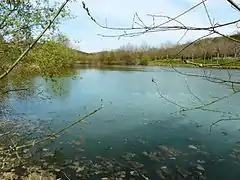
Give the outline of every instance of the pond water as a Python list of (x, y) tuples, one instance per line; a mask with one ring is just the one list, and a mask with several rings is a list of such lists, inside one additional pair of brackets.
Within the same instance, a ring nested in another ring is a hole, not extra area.
[[(220, 119), (232, 117), (239, 117), (240, 110), (240, 92), (204, 108), (206, 110), (198, 109), (179, 113), (179, 105), (186, 108), (197, 107), (212, 101), (219, 97), (225, 96), (232, 93), (232, 89), (222, 84), (212, 83), (203, 78), (181, 75), (170, 68), (150, 67), (141, 67), (115, 68), (80, 68), (75, 78), (65, 76), (49, 82), (40, 77), (32, 78), (32, 84), (40, 88), (45, 94), (29, 96), (27, 100), (19, 97), (16, 93), (12, 92), (5, 104), (11, 104), (14, 108), (12, 116), (28, 119), (33, 121), (46, 122), (52, 131), (57, 131), (97, 108), (103, 103), (104, 107), (95, 114), (70, 129), (46, 147), (50, 149), (61, 148), (61, 158), (80, 162), (87, 160), (97, 163), (101, 158), (112, 159), (123, 164), (125, 175), (119, 175), (124, 179), (134, 179), (133, 171), (142, 172), (142, 176), (135, 176), (135, 179), (171, 179), (168, 174), (179, 174), (172, 179), (202, 179), (213, 179), (222, 180), (229, 179), (234, 180), (240, 179), (239, 155), (231, 156), (232, 152), (240, 150), (238, 144), (240, 140), (240, 121), (225, 121), (217, 124), (210, 129), (211, 123)], [(110, 177), (116, 170), (109, 169), (109, 173), (96, 173), (86, 179), (98, 179)], [(213, 75), (228, 79), (228, 72), (224, 70), (205, 70)], [(177, 68), (182, 72), (203, 74), (202, 70), (189, 68)], [(64, 171), (70, 179), (85, 179), (76, 175), (74, 171), (66, 169)], [(239, 79), (240, 71), (231, 70), (231, 78)], [(184, 171), (189, 171), (193, 174), (185, 177), (183, 173), (178, 173), (178, 167)], [(54, 91), (55, 84), (60, 84), (61, 88)], [(50, 96), (48, 100), (40, 100), (44, 96)], [(89, 173), (82, 169), (77, 169), (81, 173)], [(161, 96), (169, 99), (178, 105), (169, 102)], [(180, 155), (174, 150), (181, 151)]]

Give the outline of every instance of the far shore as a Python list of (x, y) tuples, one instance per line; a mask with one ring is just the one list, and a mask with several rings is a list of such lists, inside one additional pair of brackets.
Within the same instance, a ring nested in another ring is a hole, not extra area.
[[(75, 67), (111, 67), (130, 66), (134, 67), (135, 66), (150, 66), (169, 67), (183, 67), (196, 68), (200, 68), (219, 69), (231, 69), (240, 70), (240, 58), (238, 62), (235, 61), (233, 65), (231, 65), (231, 61), (227, 60), (226, 59), (226, 63), (219, 64), (215, 63), (210, 63), (196, 62), (196, 64), (192, 64), (184, 63), (183, 61), (179, 60), (167, 60), (149, 61), (147, 65), (131, 64), (128, 65), (124, 64), (120, 64), (116, 63), (114, 64), (107, 64), (91, 63), (84, 63), (78, 62), (73, 65)], [(202, 63), (202, 66), (199, 66), (200, 63)], [(229, 64), (227, 65), (222, 65), (224, 64)]]

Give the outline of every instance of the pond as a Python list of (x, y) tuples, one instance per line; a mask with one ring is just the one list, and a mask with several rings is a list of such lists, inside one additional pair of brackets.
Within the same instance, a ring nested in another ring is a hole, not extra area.
[[(14, 108), (9, 116), (18, 120), (25, 119), (44, 124), (45, 133), (57, 131), (103, 105), (102, 109), (82, 122), (69, 129), (61, 136), (52, 142), (47, 144), (42, 148), (49, 153), (57, 149), (59, 156), (50, 162), (63, 172), (55, 171), (63, 179), (189, 179), (229, 179), (234, 180), (240, 179), (239, 167), (240, 163), (240, 121), (223, 121), (213, 126), (210, 133), (210, 125), (217, 120), (232, 117), (239, 118), (240, 92), (209, 105), (194, 109), (226, 95), (233, 93), (232, 88), (223, 84), (209, 82), (204, 78), (192, 76), (185, 76), (178, 73), (171, 68), (151, 67), (128, 67), (120, 68), (112, 67), (110, 68), (80, 68), (75, 77), (67, 76), (48, 81), (41, 77), (32, 78), (32, 85), (37, 86), (42, 93), (31, 94), (25, 98), (19, 97), (18, 92), (12, 92), (4, 103)], [(203, 70), (192, 68), (177, 68), (180, 72), (200, 74), (209, 73), (215, 76), (228, 79), (230, 74), (225, 70), (215, 70), (207, 69)], [(230, 70), (231, 78), (239, 79), (240, 71)], [(181, 106), (189, 110), (180, 113)], [(36, 161), (41, 166), (45, 166), (40, 161)], [(59, 87), (54, 88), (58, 83)]]

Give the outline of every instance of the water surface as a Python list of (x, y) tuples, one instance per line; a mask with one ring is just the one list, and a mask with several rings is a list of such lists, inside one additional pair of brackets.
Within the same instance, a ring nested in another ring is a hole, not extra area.
[[(135, 154), (136, 161), (144, 165), (147, 174), (150, 179), (160, 179), (155, 171), (164, 166), (173, 168), (177, 165), (185, 169), (197, 164), (197, 160), (204, 161), (202, 174), (209, 179), (229, 179), (234, 180), (240, 178), (239, 166), (230, 155), (239, 140), (240, 130), (240, 123), (236, 121), (226, 121), (213, 126), (212, 132), (208, 129), (212, 122), (223, 118), (238, 117), (239, 110), (240, 94), (235, 94), (212, 105), (205, 107), (212, 111), (200, 110), (194, 110), (178, 114), (179, 107), (161, 98), (159, 94), (180, 105), (188, 108), (200, 106), (214, 100), (218, 97), (225, 96), (232, 93), (232, 89), (219, 83), (211, 83), (203, 78), (187, 76), (183, 76), (169, 68), (151, 67), (140, 67), (136, 68), (106, 68), (102, 69), (92, 68), (79, 69), (76, 78), (68, 77), (57, 78), (53, 81), (46, 81), (41, 77), (37, 77), (32, 80), (34, 85), (38, 86), (47, 96), (52, 97), (48, 100), (41, 100), (42, 94), (30, 97), (26, 100), (19, 97), (13, 92), (7, 102), (14, 107), (14, 114), (23, 118), (51, 123), (51, 131), (56, 131), (97, 108), (103, 103), (103, 109), (68, 131), (51, 145), (52, 148), (60, 147), (63, 153), (63, 158), (74, 159), (84, 158), (93, 160), (97, 156), (112, 158), (125, 162), (123, 155), (130, 152)], [(143, 155), (158, 151), (159, 144), (171, 148), (175, 148), (187, 154), (175, 159), (157, 162)], [(222, 78), (228, 78), (227, 70), (206, 70), (206, 72)], [(177, 68), (182, 72), (203, 74), (203, 70), (188, 68)], [(239, 79), (239, 71), (231, 71), (232, 79)], [(77, 145), (70, 144), (73, 140), (78, 141)], [(56, 84), (60, 84), (61, 89), (55, 88)], [(188, 146), (192, 145), (199, 150), (192, 149)], [(97, 179), (104, 176), (99, 175)], [(77, 178), (72, 175), (72, 179)]]

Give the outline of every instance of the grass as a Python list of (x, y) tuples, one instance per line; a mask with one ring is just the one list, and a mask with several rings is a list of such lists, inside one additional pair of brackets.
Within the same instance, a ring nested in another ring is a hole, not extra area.
[[(195, 60), (188, 60), (190, 61), (197, 64), (203, 64), (203, 67), (207, 67), (223, 69), (240, 69), (240, 59), (237, 59), (229, 58), (227, 59), (222, 59), (204, 60), (199, 59)], [(163, 60), (152, 60), (148, 62), (148, 65), (151, 66), (171, 66), (188, 67), (198, 67), (197, 65), (189, 64), (180, 59), (165, 59)]]

